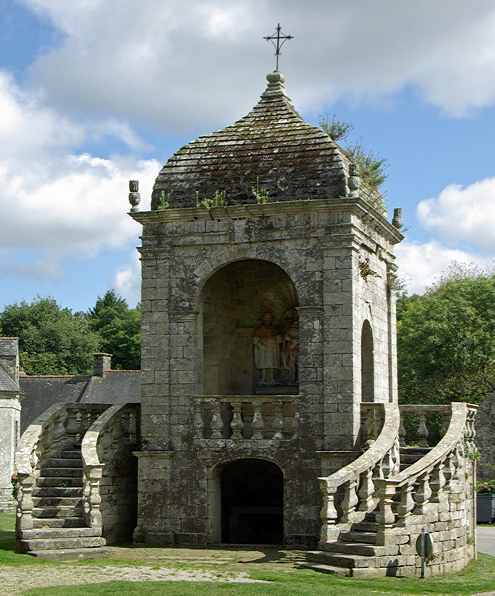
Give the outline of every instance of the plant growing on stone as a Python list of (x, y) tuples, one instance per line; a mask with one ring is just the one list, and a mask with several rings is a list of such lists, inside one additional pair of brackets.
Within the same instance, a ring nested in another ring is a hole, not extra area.
[(263, 204), (267, 203), (269, 197), (268, 194), (267, 189), (264, 188), (259, 186), (259, 177), (257, 177), (256, 180), (256, 186), (252, 188), (252, 192), (258, 204)]
[(170, 193), (166, 193), (163, 189), (160, 195), (160, 203), (158, 207), (158, 210), (164, 210), (169, 208), (170, 207), (170, 203), (169, 201), (170, 197)]
[[(346, 143), (343, 147), (357, 163), (359, 168), (359, 173), (363, 184), (373, 190), (379, 190), (379, 188), (387, 178), (385, 171), (387, 167), (387, 160), (368, 150), (360, 143), (351, 144)], [(335, 141), (345, 141), (354, 128), (353, 125), (339, 119), (334, 115), (330, 121), (327, 117), (321, 117), (319, 124), (322, 129)]]
[(206, 197), (201, 200), (199, 191), (195, 191), (196, 201), (196, 207), (203, 207), (209, 210), (214, 207), (227, 205), (226, 192), (225, 190), (216, 190), (214, 194), (213, 198)]

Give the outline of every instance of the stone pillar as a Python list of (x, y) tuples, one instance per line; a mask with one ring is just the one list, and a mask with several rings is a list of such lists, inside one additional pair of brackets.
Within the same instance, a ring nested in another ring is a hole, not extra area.
[(324, 450), (346, 450), (353, 449), (359, 428), (359, 396), (356, 390), (356, 373), (360, 371), (360, 367), (356, 367), (355, 359), (360, 357), (360, 347), (355, 345), (354, 336), (355, 316), (354, 318), (355, 304), (353, 270), (354, 248), (351, 237), (347, 235), (336, 240), (335, 244), (323, 247), (323, 278), (324, 334), (323, 338), (324, 356)]

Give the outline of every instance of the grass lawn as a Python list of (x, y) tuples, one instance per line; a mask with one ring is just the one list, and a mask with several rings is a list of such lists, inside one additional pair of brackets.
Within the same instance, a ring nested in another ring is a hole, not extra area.
[(284, 596), (377, 596), (384, 594), (394, 596), (421, 595), (466, 596), (495, 590), (495, 557), (479, 554), (479, 559), (462, 572), (454, 575), (429, 578), (425, 580), (395, 578), (369, 579), (365, 580), (330, 576), (296, 568), (288, 562), (282, 563), (283, 557), (279, 552), (271, 555), (263, 550), (249, 560), (244, 550), (186, 549), (143, 549), (125, 548), (113, 550), (123, 555), (117, 559), (104, 559), (71, 563), (50, 562), (14, 553), (13, 515), (0, 514), (0, 566), (30, 566), (24, 570), (30, 574), (43, 573), (44, 568), (56, 566), (66, 569), (84, 566), (112, 568), (117, 570), (119, 566), (150, 566), (157, 569), (163, 567), (179, 570), (206, 570), (218, 575), (243, 572), (253, 579), (261, 580), (267, 583), (228, 583), (196, 581), (110, 581), (106, 583), (25, 589), (21, 594), (29, 596), (106, 596), (128, 594), (134, 596)]

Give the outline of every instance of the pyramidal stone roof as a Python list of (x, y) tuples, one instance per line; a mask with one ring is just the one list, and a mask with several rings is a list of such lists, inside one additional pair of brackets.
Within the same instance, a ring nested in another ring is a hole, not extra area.
[(285, 92), (284, 85), (285, 77), (281, 72), (275, 71), (267, 75), (268, 84), (258, 103), (251, 112), (232, 125), (206, 136), (202, 136), (183, 147), (168, 160), (159, 173), (153, 189), (151, 208), (157, 210), (163, 198), (171, 208), (204, 206), (210, 201), (216, 205), (223, 204), (233, 205), (269, 201), (286, 201), (334, 198), (349, 196), (348, 182), (351, 159), (331, 138), (326, 132), (305, 122), (297, 112)]

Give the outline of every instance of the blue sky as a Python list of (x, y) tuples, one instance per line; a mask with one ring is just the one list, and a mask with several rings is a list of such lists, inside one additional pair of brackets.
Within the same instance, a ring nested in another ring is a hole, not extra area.
[(133, 305), (139, 300), (139, 265), (136, 249), (140, 227), (127, 216), (128, 179), (140, 179), (143, 209), (148, 208), (152, 184), (163, 162), (189, 140), (230, 124), (248, 112), (265, 88), (265, 74), (274, 68), (273, 48), (262, 37), (272, 34), (278, 21), (295, 38), (284, 45), (280, 66), (286, 77), (286, 89), (298, 111), (309, 122), (317, 125), (321, 116), (336, 116), (355, 125), (350, 141), (359, 142), (388, 161), (388, 179), (383, 188), (390, 211), (402, 206), (407, 229), (405, 241), (397, 247), (397, 260), (410, 292), (423, 292), (454, 260), (492, 270), (495, 251), (495, 5), (492, 0), (351, 0), (91, 0), (2, 0), (0, 7), (0, 214), (0, 306), (39, 295), (50, 295), (72, 310), (87, 310), (108, 288), (114, 288)]

